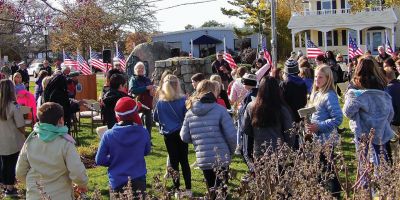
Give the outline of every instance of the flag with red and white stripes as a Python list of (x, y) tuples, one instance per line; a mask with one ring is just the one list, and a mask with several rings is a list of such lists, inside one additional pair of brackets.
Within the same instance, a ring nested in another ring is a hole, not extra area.
[(308, 59), (309, 58), (315, 58), (319, 55), (323, 55), (325, 53), (315, 45), (311, 40), (307, 40), (306, 49)]
[(118, 59), (119, 63), (121, 67), (121, 69), (124, 73), (126, 70), (126, 61), (124, 56), (122, 52), (117, 48), (116, 56)]
[(351, 59), (358, 55), (363, 55), (363, 51), (357, 46), (356, 42), (355, 38), (354, 40), (350, 35), (349, 38), (349, 58)]
[(227, 52), (224, 52), (223, 57), (223, 59), (227, 61), (229, 64), (229, 65), (232, 69), (236, 69), (237, 67), (237, 65), (234, 60), (232, 56), (232, 55)]
[(389, 39), (387, 33), (386, 36), (386, 44), (385, 45), (386, 53), (390, 55), (393, 55), (394, 52), (392, 48), (391, 47)]
[(90, 62), (91, 66), (100, 70), (105, 73), (107, 71), (107, 67), (105, 62), (104, 64), (101, 58), (100, 54), (94, 51), (93, 52), (90, 48)]
[(91, 68), (89, 66), (86, 61), (83, 57), (83, 56), (78, 53), (77, 54), (77, 60), (79, 67), (81, 71), (84, 75), (88, 75), (92, 74)]
[(63, 50), (63, 59), (64, 65), (70, 67), (70, 68), (75, 70), (79, 70), (78, 67), (78, 62), (76, 61), (69, 55)]

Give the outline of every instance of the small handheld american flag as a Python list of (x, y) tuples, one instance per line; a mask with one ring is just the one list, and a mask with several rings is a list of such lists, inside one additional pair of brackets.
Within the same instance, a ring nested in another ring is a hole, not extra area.
[(393, 55), (394, 52), (392, 48), (391, 47), (389, 39), (387, 33), (386, 35), (386, 42), (385, 46), (386, 50), (386, 53), (390, 55)]

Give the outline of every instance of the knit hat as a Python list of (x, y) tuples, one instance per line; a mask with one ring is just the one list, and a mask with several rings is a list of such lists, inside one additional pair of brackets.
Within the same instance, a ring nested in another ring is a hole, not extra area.
[(257, 79), (256, 75), (248, 73), (246, 73), (242, 78), (242, 83), (243, 85), (252, 86), (257, 86)]
[(298, 62), (292, 59), (288, 59), (285, 63), (284, 72), (287, 74), (298, 74), (299, 72)]
[(141, 120), (138, 114), (138, 110), (139, 110), (141, 106), (134, 100), (131, 98), (127, 97), (123, 97), (117, 101), (115, 108), (115, 114), (118, 122), (121, 121), (126, 121), (133, 122), (137, 124), (142, 125)]

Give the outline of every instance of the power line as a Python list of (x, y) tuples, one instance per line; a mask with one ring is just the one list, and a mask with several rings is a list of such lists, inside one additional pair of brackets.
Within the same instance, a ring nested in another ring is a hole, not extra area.
[[(160, 10), (165, 10), (177, 7), (188, 5), (198, 4), (211, 2), (218, 1), (216, 0), (208, 0), (204, 1), (200, 1), (196, 2), (184, 3), (171, 6), (168, 7), (155, 10), (153, 11), (155, 12), (162, 11)], [(163, 0), (159, 0), (161, 1)]]

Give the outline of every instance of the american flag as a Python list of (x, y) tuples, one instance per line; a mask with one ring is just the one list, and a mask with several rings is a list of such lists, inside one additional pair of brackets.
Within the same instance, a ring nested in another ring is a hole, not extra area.
[(90, 75), (92, 73), (90, 68), (86, 61), (83, 57), (83, 56), (78, 53), (77, 54), (77, 60), (79, 67), (84, 75)]
[(267, 50), (265, 41), (263, 41), (262, 44), (263, 51), (263, 55), (264, 59), (266, 59), (268, 63), (268, 64), (272, 66), (272, 59), (270, 54)]
[(315, 58), (319, 55), (323, 55), (325, 53), (315, 45), (311, 40), (307, 40), (306, 49), (307, 53), (307, 57), (310, 58)]
[(117, 46), (116, 51), (116, 56), (114, 57), (118, 58), (119, 63), (121, 67), (122, 71), (126, 71), (126, 62), (125, 58), (123, 54), (118, 48)]
[(229, 64), (229, 65), (232, 69), (236, 69), (237, 67), (237, 65), (234, 60), (232, 56), (232, 55), (227, 52), (224, 52), (223, 56), (224, 60), (226, 60)]
[(106, 64), (104, 63), (103, 62), (99, 53), (90, 50), (90, 62), (92, 66), (93, 67), (98, 69), (105, 73), (107, 70)]
[(78, 70), (78, 65), (77, 61), (76, 61), (69, 55), (63, 50), (63, 55), (64, 65), (70, 67), (71, 69)]
[(387, 34), (386, 36), (386, 44), (385, 45), (386, 49), (386, 53), (390, 55), (393, 55), (394, 52), (392, 48), (391, 47), (389, 39)]
[(349, 37), (349, 58), (351, 59), (356, 56), (359, 55), (363, 55), (363, 51), (357, 46), (356, 42), (357, 41), (350, 36)]

